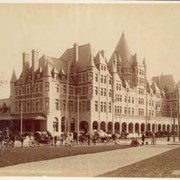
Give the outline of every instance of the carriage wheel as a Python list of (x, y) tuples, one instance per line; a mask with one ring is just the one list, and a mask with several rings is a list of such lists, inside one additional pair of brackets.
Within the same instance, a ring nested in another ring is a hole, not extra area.
[(36, 141), (34, 140), (30, 140), (29, 143), (30, 148), (31, 147), (35, 147), (36, 145)]
[(7, 147), (7, 141), (3, 140), (2, 142), (2, 146), (3, 148)]
[(7, 142), (6, 147), (9, 148), (13, 148), (14, 147), (14, 143), (13, 140), (11, 140)]

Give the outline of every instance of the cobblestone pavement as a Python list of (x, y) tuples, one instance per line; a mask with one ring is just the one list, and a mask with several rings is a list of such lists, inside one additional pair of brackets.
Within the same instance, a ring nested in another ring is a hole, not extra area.
[(42, 161), (26, 163), (22, 164), (16, 165), (0, 168), (0, 175), (11, 176), (45, 176), (78, 177), (92, 177), (123, 167), (137, 162), (153, 156), (157, 155), (175, 148), (179, 147), (179, 145), (168, 145), (161, 143), (163, 144), (151, 145), (147, 145), (130, 148), (117, 150), (98, 153), (82, 155), (68, 157)]

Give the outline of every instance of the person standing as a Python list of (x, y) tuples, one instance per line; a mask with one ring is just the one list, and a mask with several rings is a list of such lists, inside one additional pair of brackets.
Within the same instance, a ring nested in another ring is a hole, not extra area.
[(156, 137), (154, 132), (152, 135), (152, 137), (151, 144), (154, 145), (156, 144)]
[(141, 136), (142, 141), (142, 145), (144, 145), (145, 138), (145, 134), (143, 132), (142, 134), (142, 138)]

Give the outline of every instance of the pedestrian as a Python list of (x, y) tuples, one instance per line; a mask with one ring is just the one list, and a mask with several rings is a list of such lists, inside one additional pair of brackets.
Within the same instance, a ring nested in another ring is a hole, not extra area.
[(140, 132), (138, 130), (138, 138), (140, 136)]
[(154, 132), (152, 135), (152, 137), (151, 144), (154, 145), (156, 144), (156, 137)]
[(144, 145), (145, 138), (145, 134), (143, 132), (142, 134), (142, 138), (141, 136), (142, 141), (142, 145)]
[(170, 133), (168, 132), (167, 138), (168, 136), (167, 141), (170, 141)]

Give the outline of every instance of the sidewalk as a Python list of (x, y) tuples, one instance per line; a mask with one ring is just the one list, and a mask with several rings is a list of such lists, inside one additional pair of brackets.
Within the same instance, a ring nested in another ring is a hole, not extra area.
[(56, 159), (22, 164), (1, 168), (0, 169), (0, 175), (3, 176), (50, 176), (73, 177), (91, 177), (100, 175), (105, 173), (137, 162), (143, 160), (170, 150), (180, 146), (170, 145), (146, 145), (130, 148), (124, 149), (105, 152), (90, 154), (74, 156)]

